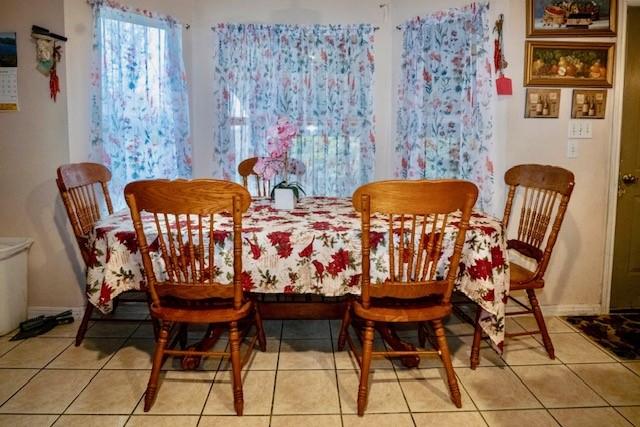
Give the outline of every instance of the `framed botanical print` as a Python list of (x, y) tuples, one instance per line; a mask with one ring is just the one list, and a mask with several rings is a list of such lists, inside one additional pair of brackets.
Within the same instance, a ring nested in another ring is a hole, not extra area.
[(605, 115), (606, 105), (607, 91), (606, 89), (598, 90), (590, 90), (574, 89), (573, 94), (572, 101), (571, 118), (576, 119), (604, 119)]
[(538, 41), (526, 41), (525, 48), (525, 73), (524, 82), (525, 86), (595, 87), (613, 87), (613, 78), (615, 47), (614, 43), (591, 42), (587, 43), (578, 42)]
[(531, 37), (610, 36), (616, 36), (617, 8), (617, 0), (527, 0), (527, 36)]
[(559, 118), (559, 108), (561, 89), (546, 89), (528, 88), (526, 92), (525, 114), (525, 118)]

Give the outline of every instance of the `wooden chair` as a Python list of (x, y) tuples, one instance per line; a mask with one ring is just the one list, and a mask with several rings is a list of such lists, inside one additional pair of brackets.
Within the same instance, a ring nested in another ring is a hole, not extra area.
[[(541, 334), (546, 351), (551, 359), (555, 358), (554, 349), (534, 290), (544, 288), (544, 277), (574, 186), (574, 176), (572, 172), (559, 167), (530, 164), (514, 166), (505, 173), (505, 181), (509, 189), (502, 223), (506, 233), (510, 223), (512, 208), (516, 199), (521, 205), (516, 238), (507, 241), (507, 248), (514, 250), (536, 262), (536, 270), (530, 270), (514, 262), (510, 262), (510, 291), (525, 290), (530, 304), (530, 308), (511, 295), (508, 297), (525, 310), (515, 312), (505, 313), (505, 315), (533, 314), (538, 327), (537, 331), (505, 334), (506, 337), (536, 334)], [(474, 370), (479, 362), (479, 354), (482, 335), (482, 329), (479, 322), (481, 310), (477, 309), (474, 337), (471, 356), (471, 366)]]
[[(246, 299), (241, 284), (242, 264), (242, 214), (246, 212), (251, 202), (251, 195), (241, 186), (230, 181), (204, 180), (149, 180), (130, 183), (125, 188), (125, 197), (130, 209), (141, 253), (151, 303), (150, 307), (151, 315), (160, 325), (159, 337), (156, 343), (151, 374), (146, 392), (144, 410), (148, 411), (154, 403), (160, 370), (167, 356), (226, 356), (232, 358), (234, 406), (237, 414), (243, 415), (243, 399), (241, 369), (259, 339), (261, 350), (266, 351), (265, 337), (259, 313), (253, 301)], [(175, 333), (179, 340), (185, 326), (193, 323), (216, 324), (227, 324), (229, 328), (229, 352), (199, 350), (193, 348), (174, 350), (175, 341), (169, 346), (170, 335)], [(233, 214), (233, 262), (234, 270), (232, 283), (221, 283), (217, 281), (214, 256), (216, 240), (208, 237), (214, 235), (215, 216), (222, 213)], [(248, 329), (240, 332), (239, 323), (249, 321), (256, 326), (256, 333), (241, 360), (240, 345)], [(147, 236), (143, 227), (143, 221), (147, 223), (147, 230), (154, 239), (151, 243), (157, 245), (164, 265), (163, 272), (152, 260)]]
[[(351, 351), (357, 352), (348, 331), (348, 326), (354, 321), (364, 323), (362, 354), (355, 354), (361, 370), (358, 397), (358, 415), (363, 416), (367, 402), (369, 370), (372, 356), (399, 357), (438, 353), (445, 367), (452, 401), (457, 407), (461, 407), (461, 398), (444, 332), (443, 321), (451, 312), (452, 308), (450, 300), (458, 270), (461, 253), (470, 216), (478, 194), (477, 186), (469, 182), (452, 180), (432, 181), (381, 181), (362, 186), (353, 194), (353, 205), (362, 215), (362, 285), (360, 298), (350, 302), (343, 319), (338, 344), (340, 350), (348, 343)], [(374, 326), (382, 324), (407, 323), (430, 322), (435, 331), (437, 340), (437, 351), (418, 350), (396, 351), (372, 351)], [(389, 226), (386, 238), (389, 243), (389, 277), (382, 283), (372, 284), (370, 274), (370, 237), (371, 217), (374, 212), (388, 215)], [(438, 263), (443, 254), (443, 239), (445, 228), (453, 221), (460, 222), (453, 236), (455, 244), (448, 268), (443, 277), (436, 272)]]
[(254, 157), (243, 160), (238, 166), (238, 172), (243, 180), (243, 185), (245, 189), (249, 190), (249, 177), (254, 176), (256, 181), (257, 197), (267, 197), (270, 195), (271, 187), (271, 183), (267, 180), (263, 179), (258, 175), (254, 171), (254, 167), (258, 160), (258, 157)]
[[(84, 262), (88, 262), (90, 249), (88, 245), (88, 236), (95, 224), (101, 217), (101, 211), (105, 209), (108, 214), (113, 214), (113, 209), (108, 188), (108, 183), (111, 178), (111, 172), (105, 166), (95, 163), (76, 163), (63, 165), (58, 168), (56, 182)], [(79, 346), (83, 340), (94, 309), (93, 305), (87, 302), (84, 314), (76, 336), (75, 345)], [(138, 299), (131, 299), (127, 301), (145, 301)], [(119, 299), (113, 301), (115, 306)]]

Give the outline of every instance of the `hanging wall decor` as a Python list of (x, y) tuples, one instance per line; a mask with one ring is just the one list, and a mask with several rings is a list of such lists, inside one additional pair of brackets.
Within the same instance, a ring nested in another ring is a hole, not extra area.
[(36, 58), (38, 63), (36, 68), (44, 75), (49, 77), (49, 82), (50, 96), (55, 102), (60, 91), (59, 79), (57, 73), (57, 64), (61, 59), (61, 47), (58, 43), (67, 41), (66, 37), (50, 32), (48, 29), (34, 25), (32, 27), (32, 37), (35, 41), (36, 45)]
[(606, 89), (596, 90), (590, 90), (574, 89), (573, 92), (572, 103), (571, 118), (576, 119), (604, 119), (605, 115), (607, 91)]
[(561, 93), (561, 89), (544, 89), (528, 88), (526, 93), (525, 114), (525, 118), (559, 118), (559, 106)]
[(499, 18), (495, 23), (493, 31), (496, 33), (496, 37), (494, 41), (494, 64), (496, 73), (498, 77), (496, 80), (496, 89), (498, 95), (512, 95), (512, 80), (504, 75), (504, 70), (508, 65), (504, 55), (503, 33), (504, 15), (500, 14)]
[(553, 37), (616, 36), (617, 9), (617, 0), (527, 0), (527, 37)]

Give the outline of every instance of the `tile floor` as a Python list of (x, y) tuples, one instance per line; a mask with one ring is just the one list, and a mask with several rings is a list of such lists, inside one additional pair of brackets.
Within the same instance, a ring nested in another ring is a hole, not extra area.
[[(266, 353), (255, 352), (244, 373), (245, 417), (234, 417), (228, 361), (210, 358), (197, 372), (183, 372), (176, 361), (167, 361), (157, 401), (149, 414), (143, 414), (141, 403), (149, 373), (153, 343), (150, 325), (143, 323), (94, 323), (81, 347), (72, 345), (77, 324), (58, 327), (44, 336), (20, 342), (8, 342), (9, 336), (0, 337), (0, 426), (6, 426), (248, 426), (488, 426), (640, 426), (640, 362), (621, 361), (602, 350), (559, 318), (547, 319), (556, 349), (557, 360), (548, 359), (540, 342), (533, 338), (510, 339), (501, 358), (486, 345), (481, 352), (481, 366), (474, 372), (468, 367), (472, 328), (453, 316), (446, 325), (462, 393), (463, 407), (457, 410), (450, 401), (439, 359), (424, 358), (419, 369), (406, 370), (400, 363), (381, 359), (375, 361), (367, 414), (363, 419), (355, 416), (358, 375), (355, 362), (347, 353), (335, 351), (338, 323), (331, 321), (267, 321), (268, 348)], [(509, 331), (535, 327), (532, 318), (522, 317), (507, 321)], [(400, 331), (403, 337), (415, 339), (414, 330)]]

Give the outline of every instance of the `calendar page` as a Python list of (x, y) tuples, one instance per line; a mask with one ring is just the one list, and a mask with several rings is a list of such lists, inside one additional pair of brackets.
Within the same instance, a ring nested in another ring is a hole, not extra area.
[(0, 32), (0, 111), (16, 111), (18, 107), (17, 82), (17, 56), (16, 33), (12, 33)]

